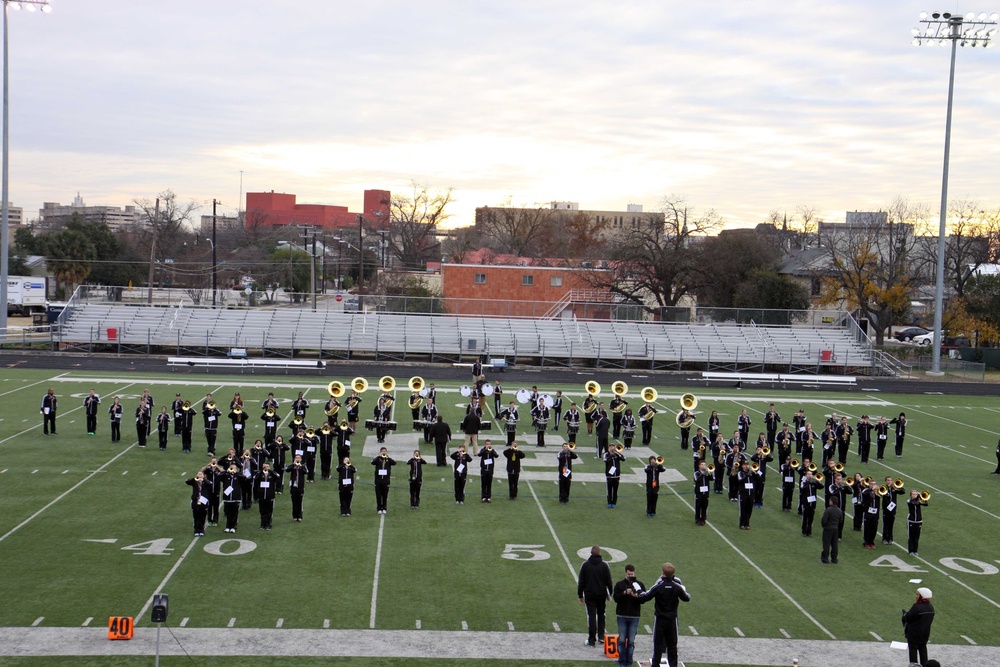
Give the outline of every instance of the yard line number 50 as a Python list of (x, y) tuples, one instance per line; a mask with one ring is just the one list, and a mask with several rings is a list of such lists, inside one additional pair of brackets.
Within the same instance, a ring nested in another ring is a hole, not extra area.
[[(522, 561), (544, 561), (550, 558), (551, 554), (543, 549), (546, 545), (542, 544), (506, 544), (501, 556), (503, 559)], [(622, 551), (601, 545), (601, 549), (607, 556), (604, 561), (610, 563), (621, 562), (627, 560), (627, 554)], [(583, 547), (576, 552), (577, 556), (582, 560), (589, 558), (591, 547)]]

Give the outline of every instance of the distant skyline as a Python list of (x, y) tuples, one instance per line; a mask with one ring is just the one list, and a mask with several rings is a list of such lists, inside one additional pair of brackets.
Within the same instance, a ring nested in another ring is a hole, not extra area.
[[(305, 0), (290, 4), (259, 0), (153, 3), (118, 0), (53, 0), (51, 14), (10, 11), (10, 201), (33, 220), (45, 200), (69, 204), (78, 192), (88, 205), (124, 206), (168, 189), (210, 211), (212, 197), (220, 200), (227, 215), (240, 208), (239, 191), (257, 191), (293, 192), (301, 203), (337, 204), (360, 210), (364, 188), (406, 191), (415, 182), (455, 192), (448, 226), (471, 225), (476, 206), (574, 201), (583, 209), (624, 210), (630, 202), (655, 211), (665, 195), (681, 195), (696, 212), (714, 208), (731, 227), (754, 226), (775, 209), (793, 215), (798, 205), (809, 205), (826, 221), (842, 221), (846, 210), (877, 210), (899, 195), (938, 211), (950, 49), (909, 44), (920, 11), (998, 12), (1000, 4), (833, 1), (792, 0), (745, 3), (618, 2), (512, 1), (491, 4), (454, 0), (349, 2)], [(976, 200), (985, 208), (1000, 207), (1000, 49), (958, 49), (949, 197)]]

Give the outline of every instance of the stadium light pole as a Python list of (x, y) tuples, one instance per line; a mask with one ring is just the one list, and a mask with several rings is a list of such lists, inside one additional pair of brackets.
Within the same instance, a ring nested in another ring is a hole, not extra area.
[(23, 9), (33, 11), (37, 8), (46, 13), (51, 12), (51, 7), (48, 0), (3, 0), (2, 35), (3, 46), (2, 101), (2, 174), (1, 181), (2, 213), (0, 219), (0, 306), (0, 335), (6, 339), (8, 322), (7, 318), (9, 263), (9, 108), (8, 70), (9, 66), (8, 47), (8, 11), (11, 6), (16, 10)]
[(924, 11), (919, 17), (924, 28), (912, 28), (913, 44), (918, 47), (923, 44), (945, 46), (950, 43), (951, 53), (946, 119), (937, 258), (932, 360), (931, 375), (940, 375), (943, 316), (943, 305), (948, 184), (952, 114), (957, 46), (974, 46), (990, 47), (997, 31), (997, 13), (988, 16), (984, 13), (976, 14), (971, 12), (964, 16), (935, 12), (929, 15)]

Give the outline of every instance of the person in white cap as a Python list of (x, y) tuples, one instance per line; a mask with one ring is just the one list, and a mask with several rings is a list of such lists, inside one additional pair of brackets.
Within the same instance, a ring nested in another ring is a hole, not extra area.
[(927, 649), (931, 626), (935, 615), (934, 608), (930, 601), (932, 597), (932, 591), (925, 587), (921, 587), (916, 590), (916, 600), (914, 604), (908, 611), (903, 611), (902, 622), (908, 647), (910, 663), (926, 666), (928, 662)]

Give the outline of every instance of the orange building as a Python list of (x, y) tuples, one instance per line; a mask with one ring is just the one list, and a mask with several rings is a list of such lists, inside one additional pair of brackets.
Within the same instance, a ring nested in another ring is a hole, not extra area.
[[(248, 216), (255, 216), (265, 224), (277, 226), (290, 225), (312, 225), (329, 229), (354, 226), (358, 225), (358, 213), (350, 212), (346, 206), (339, 206), (315, 204), (297, 204), (295, 194), (277, 193), (273, 191), (268, 192), (246, 193), (246, 210)], [(383, 190), (364, 190), (363, 216), (368, 227), (379, 229), (389, 229), (389, 212), (390, 192)]]

